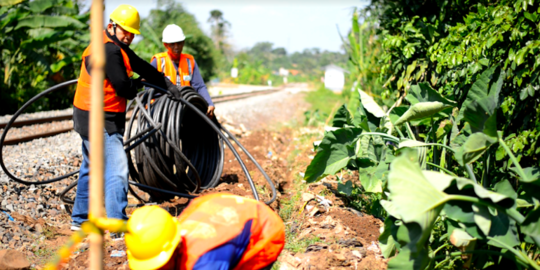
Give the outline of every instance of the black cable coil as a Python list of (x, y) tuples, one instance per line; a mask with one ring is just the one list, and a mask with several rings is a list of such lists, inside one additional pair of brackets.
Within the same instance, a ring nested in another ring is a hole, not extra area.
[[(215, 187), (219, 181), (223, 168), (224, 155), (223, 150), (223, 143), (217, 133), (198, 115), (184, 104), (172, 100), (164, 96), (152, 98), (155, 89), (150, 89), (141, 98), (142, 104), (154, 121), (162, 124), (161, 129), (166, 137), (181, 148), (180, 154), (168, 143), (166, 138), (157, 134), (153, 134), (132, 151), (127, 152), (131, 178), (142, 184), (170, 191), (186, 193), (195, 193), (205, 189)], [(133, 129), (139, 133), (153, 127), (138, 107), (135, 107), (130, 121), (126, 129), (126, 135), (130, 140)], [(200, 111), (206, 113), (209, 104), (192, 87), (182, 87), (181, 96)], [(155, 191), (148, 191), (154, 197), (158, 196)], [(167, 199), (165, 195), (159, 194), (160, 198)], [(130, 152), (134, 152), (134, 163)]]
[[(218, 183), (224, 166), (224, 143), (229, 147), (245, 174), (255, 199), (259, 201), (259, 196), (254, 183), (244, 163), (230, 140), (236, 144), (253, 163), (262, 174), (271, 189), (272, 197), (264, 203), (269, 204), (275, 201), (277, 194), (274, 184), (255, 159), (230, 132), (223, 127), (214, 119), (212, 120), (205, 116), (208, 106), (204, 98), (197, 93), (190, 87), (184, 87), (180, 90), (182, 98), (178, 101), (174, 101), (161, 94), (169, 91), (143, 81), (143, 84), (151, 88), (139, 93), (137, 97), (127, 105), (128, 109), (135, 103), (133, 114), (126, 130), (127, 139), (124, 143), (125, 149), (127, 155), (130, 175), (134, 181), (130, 180), (129, 190), (140, 202), (145, 202), (130, 186), (136, 186), (149, 193), (153, 200), (165, 200), (174, 196), (189, 198), (194, 198), (198, 196), (187, 193), (197, 193), (204, 189), (215, 187)], [(64, 175), (40, 181), (18, 178), (7, 169), (4, 162), (3, 152), (4, 142), (8, 132), (17, 118), (32, 104), (41, 98), (53, 92), (68, 86), (76, 84), (78, 80), (72, 80), (54, 86), (38, 94), (28, 101), (15, 113), (6, 126), (0, 138), (0, 166), (9, 178), (19, 183), (27, 185), (42, 185), (60, 181), (78, 173), (78, 170)], [(59, 195), (63, 203), (74, 204), (73, 200), (67, 197), (67, 193), (77, 186), (77, 180), (67, 186)], [(130, 154), (134, 150), (134, 159)], [(160, 91), (157, 95), (155, 89)]]

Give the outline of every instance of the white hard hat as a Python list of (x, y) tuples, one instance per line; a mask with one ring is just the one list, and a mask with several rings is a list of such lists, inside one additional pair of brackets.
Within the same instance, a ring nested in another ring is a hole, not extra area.
[(185, 40), (185, 36), (182, 29), (177, 25), (175, 24), (169, 24), (171, 25), (167, 25), (163, 31), (162, 40), (162, 42), (167, 43), (173, 43), (180, 42)]

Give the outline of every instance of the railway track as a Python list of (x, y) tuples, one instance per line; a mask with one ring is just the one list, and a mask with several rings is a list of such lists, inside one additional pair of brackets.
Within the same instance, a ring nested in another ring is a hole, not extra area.
[[(48, 130), (27, 135), (20, 135), (12, 136), (8, 133), (3, 145), (13, 145), (41, 138), (52, 136), (59, 134), (68, 132), (73, 129), (72, 123), (65, 123), (59, 128), (55, 128), (51, 130)], [(30, 119), (16, 121), (12, 123), (11, 128), (16, 127), (24, 128), (30, 126), (56, 122), (57, 123), (69, 121), (73, 118), (71, 113), (69, 114), (59, 115), (55, 116)], [(271, 90), (261, 90), (249, 92), (234, 94), (214, 96), (211, 97), (214, 103), (219, 103), (247, 98), (255, 96), (269, 94), (280, 90), (282, 89), (273, 89)], [(6, 122), (0, 124), (0, 129), (5, 129), (8, 123)], [(130, 120), (130, 113), (129, 111), (126, 120)]]

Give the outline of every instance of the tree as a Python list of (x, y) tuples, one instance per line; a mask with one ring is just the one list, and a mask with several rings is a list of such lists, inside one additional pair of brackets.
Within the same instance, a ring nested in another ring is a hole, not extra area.
[(153, 55), (166, 50), (161, 41), (162, 31), (169, 24), (177, 24), (182, 28), (186, 37), (183, 53), (187, 53), (193, 55), (200, 69), (201, 74), (204, 80), (209, 81), (217, 72), (222, 55), (216, 48), (210, 38), (203, 33), (198, 24), (194, 16), (186, 11), (180, 3), (176, 3), (172, 0), (158, 0), (157, 6), (164, 8), (151, 10), (149, 16), (141, 21), (141, 35), (143, 39), (133, 46), (134, 51), (144, 59), (150, 60)]
[(221, 51), (221, 53), (225, 55), (227, 50), (229, 49), (229, 45), (225, 41), (227, 36), (228, 28), (232, 25), (223, 18), (223, 13), (219, 10), (210, 10), (210, 18), (206, 21), (211, 24), (212, 35), (214, 42), (215, 46)]

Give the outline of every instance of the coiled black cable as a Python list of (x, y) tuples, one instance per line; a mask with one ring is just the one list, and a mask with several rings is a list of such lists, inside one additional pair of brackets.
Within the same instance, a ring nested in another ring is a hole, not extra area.
[[(125, 142), (131, 177), (139, 183), (130, 180), (130, 184), (146, 190), (153, 196), (159, 197), (168, 196), (176, 196), (190, 198), (196, 197), (182, 192), (197, 192), (204, 189), (216, 186), (223, 170), (223, 143), (224, 141), (235, 156), (247, 178), (255, 199), (260, 200), (257, 191), (249, 173), (238, 153), (229, 140), (230, 137), (252, 161), (261, 172), (270, 186), (272, 193), (272, 198), (264, 203), (269, 204), (275, 201), (277, 195), (274, 184), (258, 163), (230, 132), (225, 129), (215, 120), (211, 120), (204, 114), (208, 105), (204, 99), (190, 87), (184, 87), (181, 91), (182, 98), (178, 101), (173, 101), (164, 96), (157, 97), (152, 89), (141, 92), (135, 99), (135, 108), (127, 130), (128, 138)], [(6, 126), (0, 140), (0, 165), (8, 177), (19, 183), (27, 185), (40, 185), (60, 181), (78, 173), (75, 171), (59, 177), (42, 181), (29, 181), (15, 177), (5, 166), (2, 153), (4, 143), (7, 133), (15, 121), (26, 108), (42, 97), (61, 88), (76, 84), (78, 80), (71, 80), (52, 87), (40, 93), (27, 102), (15, 113)], [(69, 199), (65, 195), (76, 186), (77, 180), (63, 190), (60, 194), (61, 200), (66, 203), (74, 203)], [(137, 135), (131, 136), (135, 117), (137, 120)], [(165, 89), (144, 82), (142, 83), (165, 93)], [(130, 151), (135, 149), (135, 163), (133, 163)], [(137, 199), (142, 200), (130, 187), (130, 191)]]

